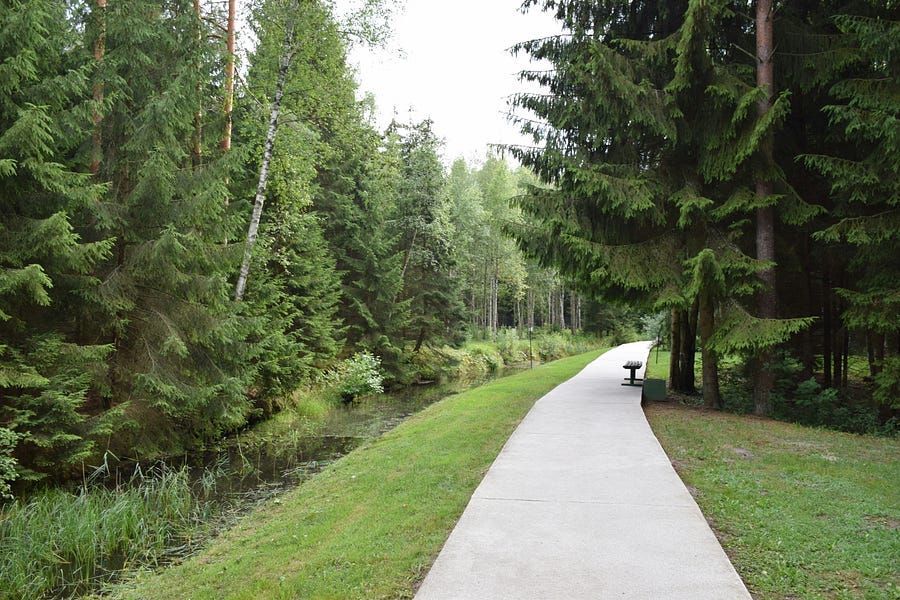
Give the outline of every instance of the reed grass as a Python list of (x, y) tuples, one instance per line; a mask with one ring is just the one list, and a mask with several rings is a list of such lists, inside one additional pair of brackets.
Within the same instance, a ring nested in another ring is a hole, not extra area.
[(121, 569), (140, 564), (157, 565), (173, 548), (188, 545), (202, 527), (203, 507), (192, 492), (186, 471), (160, 467), (147, 474), (139, 473), (134, 477), (141, 479), (118, 489), (85, 486), (74, 492), (53, 488), (44, 490), (24, 501), (15, 501), (0, 507), (0, 598), (5, 600), (48, 597), (69, 597), (82, 594), (113, 578)]

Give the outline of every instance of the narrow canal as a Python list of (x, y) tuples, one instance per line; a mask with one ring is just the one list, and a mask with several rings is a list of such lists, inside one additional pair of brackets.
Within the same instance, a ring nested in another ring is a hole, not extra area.
[[(334, 407), (308, 427), (289, 428), (276, 435), (256, 435), (252, 432), (234, 436), (214, 450), (173, 458), (163, 463), (141, 464), (124, 462), (117, 464), (110, 458), (95, 473), (90, 484), (119, 489), (123, 486), (140, 485), (143, 478), (163, 471), (186, 469), (194, 497), (198, 501), (206, 533), (188, 541), (182, 540), (153, 561), (157, 568), (178, 561), (197, 552), (214, 537), (236, 524), (241, 517), (263, 503), (277, 500), (278, 496), (318, 473), (329, 464), (363, 444), (381, 436), (424, 408), (449, 396), (484, 384), (492, 380), (519, 372), (525, 367), (509, 366), (499, 372), (474, 379), (457, 380), (445, 383), (411, 386), (394, 392), (366, 397), (364, 401)], [(106, 585), (121, 578), (126, 561), (122, 556), (103, 557), (101, 564), (93, 565), (99, 575), (90, 583), (66, 584), (49, 597), (62, 598), (100, 592), (101, 596)]]

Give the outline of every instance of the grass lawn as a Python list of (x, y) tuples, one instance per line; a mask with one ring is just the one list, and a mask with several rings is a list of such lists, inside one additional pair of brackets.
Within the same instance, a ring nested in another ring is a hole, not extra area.
[(671, 352), (667, 350), (660, 350), (655, 347), (651, 349), (647, 361), (645, 378), (668, 379), (669, 373), (669, 365)]
[(836, 598), (900, 599), (900, 440), (865, 436), (813, 429), (781, 422), (681, 406), (671, 403), (653, 403), (645, 410), (656, 435), (705, 514), (754, 597), (762, 599), (805, 599)]
[(379, 439), (352, 452), (298, 488), (260, 508), (194, 558), (156, 574), (146, 573), (115, 591), (114, 596), (132, 598), (249, 598), (411, 598), (465, 507), (474, 490), (516, 426), (539, 397), (572, 376), (602, 352), (596, 351), (553, 362), (452, 397), (428, 408)]

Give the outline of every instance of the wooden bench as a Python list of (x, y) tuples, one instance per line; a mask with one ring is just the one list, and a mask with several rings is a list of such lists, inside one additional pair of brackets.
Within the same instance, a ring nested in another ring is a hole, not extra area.
[(636, 378), (636, 373), (637, 369), (640, 369), (643, 365), (642, 361), (627, 361), (622, 367), (630, 370), (630, 377), (624, 378), (629, 382), (620, 385), (637, 386), (642, 385), (634, 382), (641, 382), (644, 380), (641, 378)]

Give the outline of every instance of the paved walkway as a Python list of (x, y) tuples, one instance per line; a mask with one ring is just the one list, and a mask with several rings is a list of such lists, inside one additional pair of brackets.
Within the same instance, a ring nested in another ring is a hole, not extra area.
[(628, 360), (646, 360), (650, 343), (625, 344), (604, 354), (577, 375), (539, 400), (511, 437), (474, 494), (415, 598), (419, 600), (454, 599), (481, 600), (557, 599), (562, 600), (620, 598), (651, 600), (750, 600), (750, 596), (689, 493), (681, 482), (649, 427), (640, 407), (640, 388), (619, 385), (628, 371), (621, 367)]

